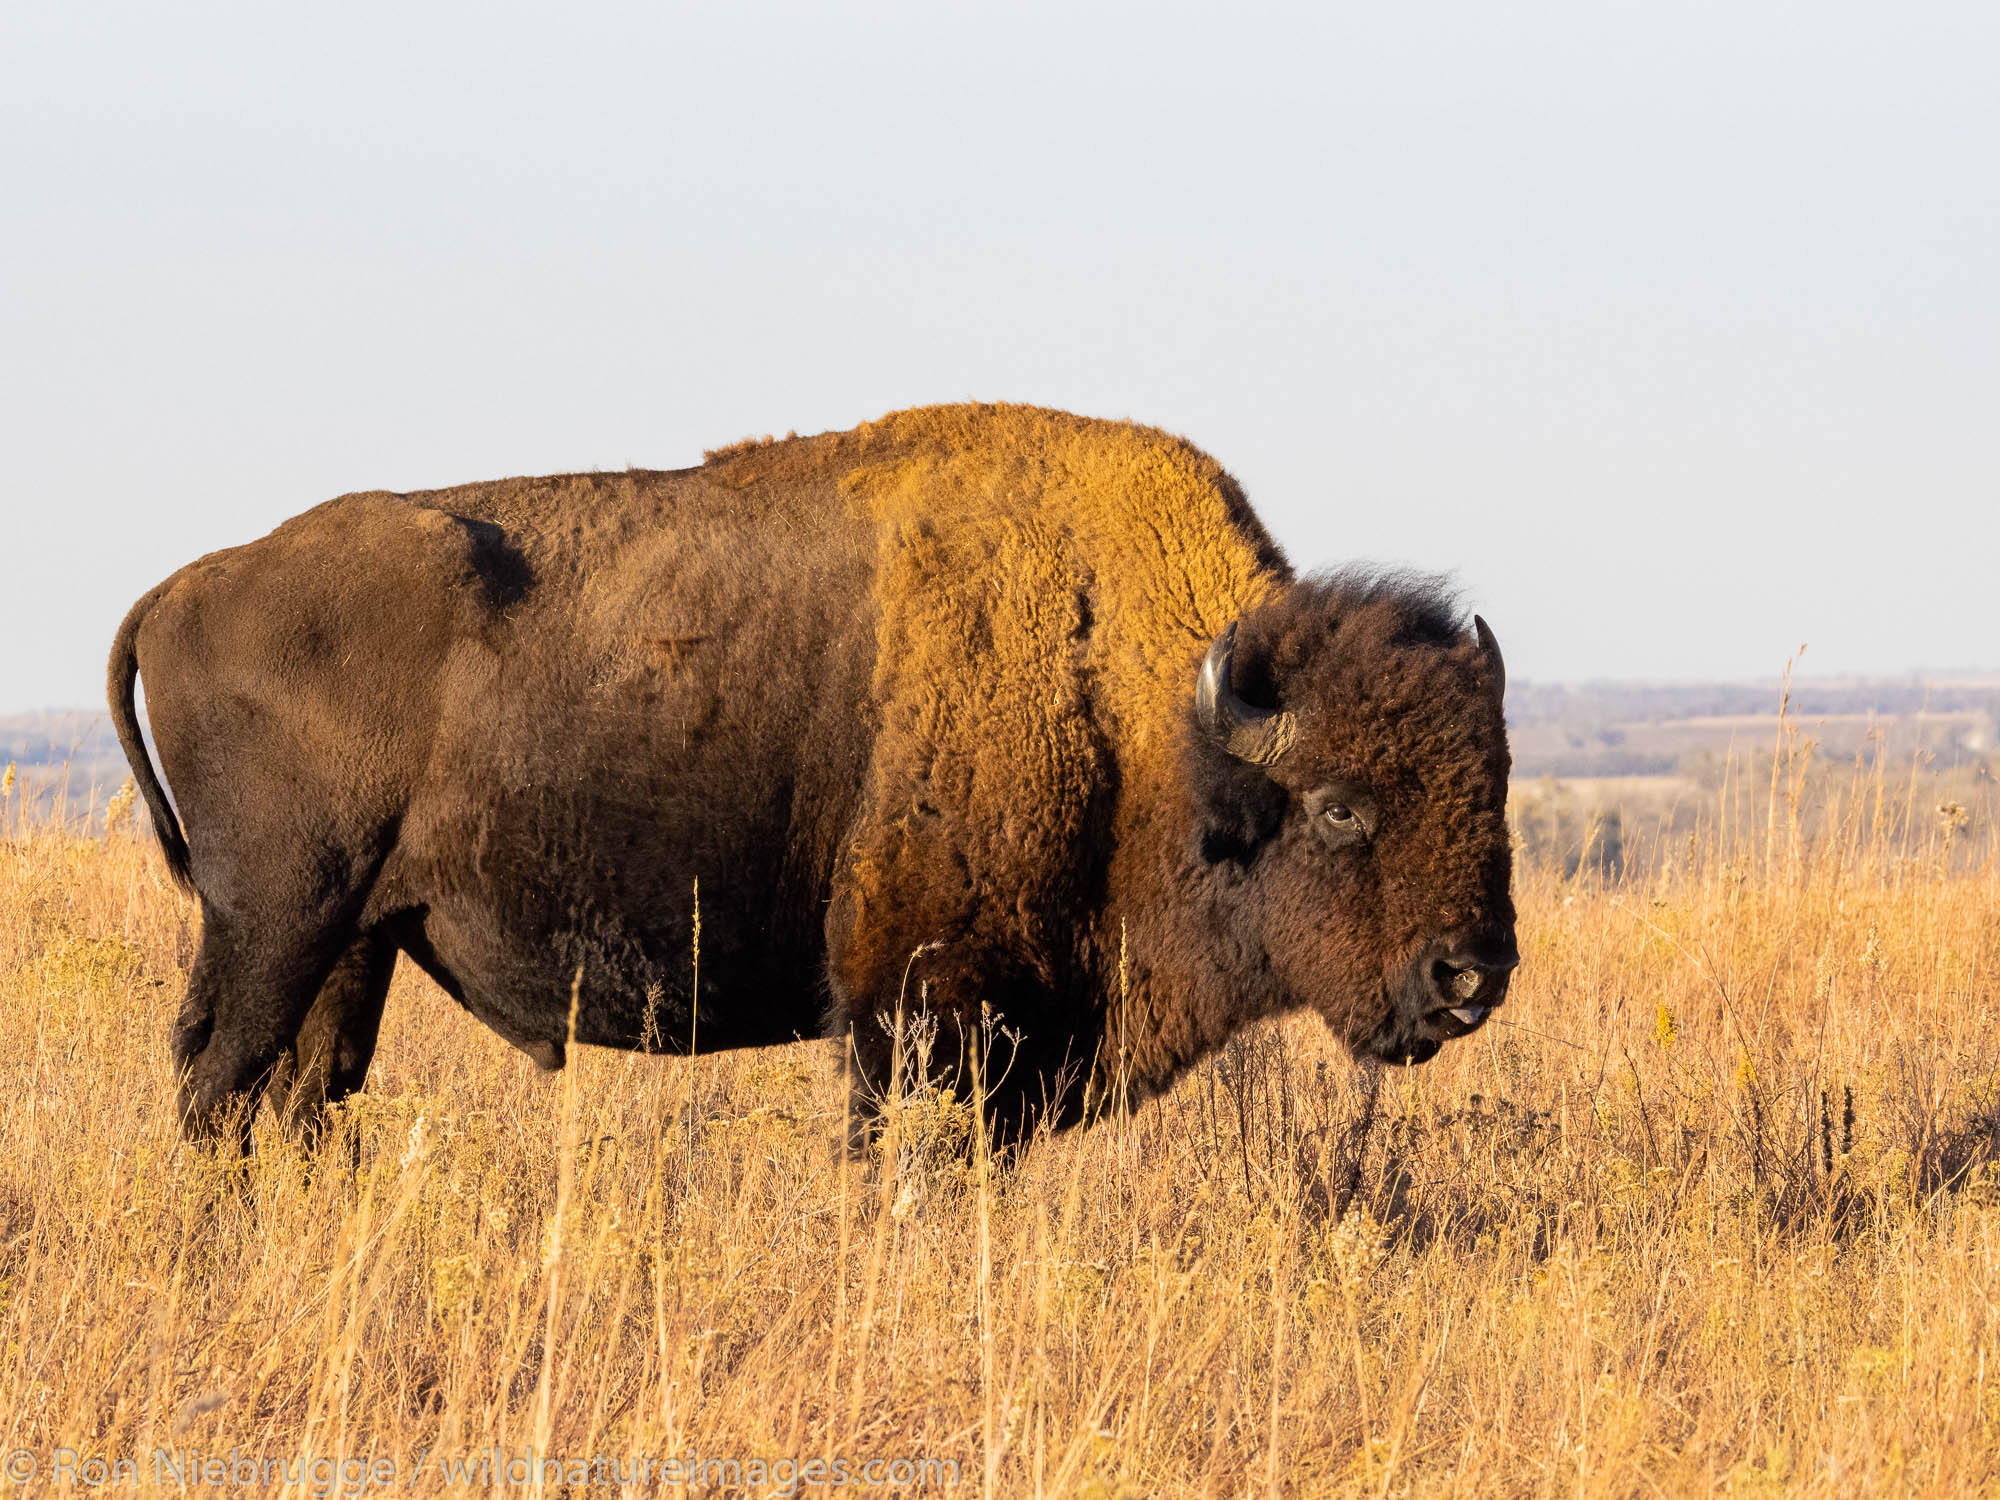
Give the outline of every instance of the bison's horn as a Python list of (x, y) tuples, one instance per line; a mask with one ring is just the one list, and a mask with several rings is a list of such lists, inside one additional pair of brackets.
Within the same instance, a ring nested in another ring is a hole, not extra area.
[(1273, 765), (1290, 749), (1296, 737), (1296, 718), (1289, 712), (1259, 710), (1239, 697), (1229, 683), (1237, 626), (1233, 622), (1211, 647), (1204, 659), (1196, 686), (1196, 712), (1202, 728), (1231, 755), (1264, 768)]
[(1495, 635), (1482, 617), (1474, 615), (1475, 633), (1479, 644), (1491, 662), (1494, 674), (1496, 696), (1504, 698), (1506, 677), (1505, 666)]

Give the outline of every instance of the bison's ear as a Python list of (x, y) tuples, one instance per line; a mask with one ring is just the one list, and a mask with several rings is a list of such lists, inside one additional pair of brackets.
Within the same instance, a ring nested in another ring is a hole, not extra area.
[(1210, 646), (1196, 678), (1193, 707), (1195, 727), (1191, 769), (1198, 850), (1207, 863), (1247, 862), (1261, 844), (1278, 830), (1285, 810), (1286, 794), (1266, 773), (1292, 746), (1297, 734), (1295, 715), (1280, 709), (1261, 709), (1242, 699), (1232, 681), (1238, 626), (1234, 621)]
[(1228, 861), (1247, 863), (1262, 844), (1280, 830), (1286, 805), (1286, 792), (1274, 780), (1215, 748), (1203, 746), (1196, 756), (1194, 798), (1196, 848), (1203, 861), (1213, 864)]
[(1295, 715), (1280, 709), (1259, 709), (1240, 698), (1231, 681), (1238, 626), (1234, 621), (1211, 645), (1198, 674), (1195, 691), (1196, 717), (1205, 734), (1235, 757), (1260, 767), (1269, 767), (1283, 758), (1298, 736)]

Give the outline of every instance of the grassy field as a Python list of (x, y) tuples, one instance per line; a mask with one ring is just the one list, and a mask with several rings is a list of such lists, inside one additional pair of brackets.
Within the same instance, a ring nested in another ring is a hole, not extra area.
[[(1795, 800), (1781, 788), (1758, 816), (1701, 828), (1613, 886), (1534, 863), (1519, 878), (1524, 965), (1500, 1023), (1417, 1071), (1361, 1072), (1305, 1017), (1261, 1029), (1137, 1114), (989, 1163), (961, 1099), (904, 1098), (879, 1160), (845, 1160), (836, 1057), (827, 1043), (686, 1062), (577, 1051), (565, 1074), (544, 1076), (403, 967), (370, 1084), (316, 1170), (261, 1130), (252, 1162), (234, 1171), (177, 1143), (164, 1043), (199, 921), (128, 818), (93, 838), (0, 813), (0, 1317), (0, 1449), (29, 1494), (100, 1475), (148, 1494), (281, 1491), (280, 1461), (314, 1459), (288, 1493), (455, 1493), (512, 1486), (531, 1451), (548, 1492), (679, 1493), (692, 1457), (702, 1493), (822, 1493), (839, 1463), (857, 1491), (1059, 1496), (1990, 1492), (2000, 1466), (2000, 861), (1991, 824), (1861, 781), (1795, 831)], [(195, 1483), (209, 1460), (236, 1486)]]

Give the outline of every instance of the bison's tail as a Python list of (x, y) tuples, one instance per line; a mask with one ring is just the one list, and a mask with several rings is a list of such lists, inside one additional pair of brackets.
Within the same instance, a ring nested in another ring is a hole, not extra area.
[(109, 662), (107, 690), (111, 716), (135, 782), (146, 803), (171, 875), (185, 890), (194, 890), (189, 849), (181, 825), (155, 770), (138, 722), (134, 691), (139, 672), (135, 639), (144, 616), (173, 580), (169, 579), (142, 596), (126, 615), (114, 639)]

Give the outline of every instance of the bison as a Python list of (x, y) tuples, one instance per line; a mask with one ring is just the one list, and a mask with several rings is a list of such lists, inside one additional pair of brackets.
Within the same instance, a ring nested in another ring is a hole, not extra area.
[[(1483, 620), (1467, 627), (1435, 580), (1352, 571), (1297, 577), (1228, 473), (1189, 443), (1154, 429), (1022, 406), (960, 405), (899, 412), (850, 431), (736, 445), (689, 469), (510, 479), (431, 492), (348, 494), (182, 569), (139, 599), (117, 632), (108, 672), (112, 713), (173, 875), (200, 898), (201, 940), (172, 1040), (183, 1125), (205, 1138), (267, 1098), (308, 1138), (329, 1105), (362, 1086), (398, 954), (545, 1069), (562, 1067), (568, 1042), (678, 1053), (839, 1038), (863, 1120), (890, 1082), (899, 1016), (931, 1027), (933, 1069), (950, 1072), (987, 1038), (987, 1108), (1000, 1130), (1075, 1123), (1100, 1103), (1147, 1097), (1255, 1019), (1309, 1008), (1359, 1057), (1410, 1064), (1474, 1029), (1502, 1002), (1515, 962), (1501, 653)], [(172, 804), (148, 759), (133, 700), (138, 675)]]

